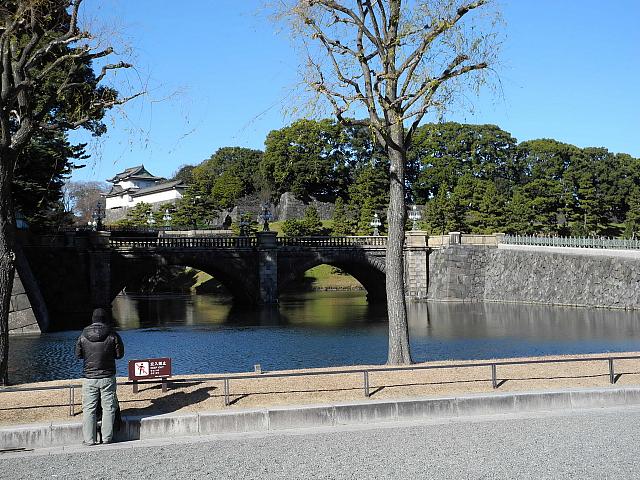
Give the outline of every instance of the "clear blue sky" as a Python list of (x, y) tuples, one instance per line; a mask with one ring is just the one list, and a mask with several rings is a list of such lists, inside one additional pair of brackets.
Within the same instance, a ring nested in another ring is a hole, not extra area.
[[(182, 164), (198, 164), (222, 146), (240, 146), (261, 149), (267, 133), (291, 123), (282, 110), (291, 107), (290, 89), (298, 82), (298, 59), (287, 37), (259, 11), (263, 0), (189, 0), (181, 3), (153, 0), (85, 0), (90, 14), (101, 20), (114, 21), (136, 53), (137, 73), (149, 84), (150, 96), (126, 106), (126, 119), (116, 116), (108, 134), (92, 147), (87, 167), (74, 173), (74, 180), (103, 180), (126, 168), (143, 163), (153, 174), (169, 177)], [(614, 152), (625, 152), (640, 158), (640, 53), (640, 0), (500, 0), (505, 23), (505, 40), (499, 72), (503, 94), (484, 93), (475, 103), (474, 113), (460, 111), (445, 118), (461, 122), (497, 124), (520, 141), (537, 138), (552, 138), (582, 147), (603, 146)]]

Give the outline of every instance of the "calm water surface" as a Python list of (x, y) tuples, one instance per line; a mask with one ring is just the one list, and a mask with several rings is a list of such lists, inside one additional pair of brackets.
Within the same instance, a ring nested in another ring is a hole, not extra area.
[[(214, 373), (251, 371), (257, 362), (264, 370), (385, 363), (387, 353), (387, 323), (385, 306), (369, 306), (361, 292), (315, 292), (282, 299), (279, 307), (256, 310), (241, 310), (214, 296), (119, 296), (112, 306), (126, 349), (124, 361), (118, 361), (118, 375), (127, 376), (126, 366), (129, 359), (163, 356), (172, 357), (174, 374)], [(450, 359), (479, 359), (578, 353), (640, 351), (640, 312), (501, 304), (439, 304), (413, 304), (409, 306), (410, 336), (415, 361)], [(33, 336), (11, 337), (9, 370), (11, 381), (16, 383), (81, 377), (81, 362), (74, 358), (73, 351), (79, 330)]]

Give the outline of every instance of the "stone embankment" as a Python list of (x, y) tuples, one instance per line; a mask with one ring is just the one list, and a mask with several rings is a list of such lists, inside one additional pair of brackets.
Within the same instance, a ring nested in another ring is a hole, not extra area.
[(429, 261), (429, 286), (428, 299), (438, 301), (480, 301), (530, 303), (611, 308), (640, 309), (640, 257), (633, 252), (586, 249), (518, 248), (494, 248), (465, 245), (451, 245), (431, 253)]

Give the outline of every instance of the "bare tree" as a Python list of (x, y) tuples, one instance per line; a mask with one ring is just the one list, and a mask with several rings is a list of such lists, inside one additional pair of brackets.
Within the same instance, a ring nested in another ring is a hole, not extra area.
[[(458, 93), (471, 83), (479, 85), (485, 80), (487, 70), (496, 58), (498, 46), (493, 20), (477, 13), (490, 13), (486, 7), (490, 0), (279, 0), (278, 17), (288, 19), (306, 57), (307, 67), (305, 82), (319, 100), (326, 100), (339, 121), (348, 124), (365, 124), (390, 158), (390, 201), (388, 209), (388, 238), (386, 268), (386, 284), (389, 324), (389, 341), (388, 364), (411, 363), (404, 286), (405, 167), (413, 133), (428, 112), (450, 106)], [(367, 117), (362, 122), (349, 117)]]
[(65, 186), (65, 207), (67, 212), (72, 212), (77, 224), (85, 225), (91, 220), (94, 213), (99, 203), (104, 213), (105, 201), (103, 195), (109, 191), (109, 186), (106, 182), (94, 181), (70, 181)]
[[(79, 26), (78, 19), (82, 0), (4, 0), (0, 6), (0, 384), (8, 384), (8, 316), (14, 272), (15, 226), (11, 189), (12, 176), (21, 151), (27, 146), (34, 134), (40, 131), (64, 131), (81, 127), (90, 129), (94, 134), (100, 134), (104, 127), (99, 121), (107, 109), (124, 103), (139, 94), (122, 98), (113, 88), (97, 86), (110, 72), (131, 67), (123, 61), (108, 63), (114, 48), (100, 46), (92, 34)], [(101, 62), (101, 70), (94, 74), (90, 66), (93, 61)]]

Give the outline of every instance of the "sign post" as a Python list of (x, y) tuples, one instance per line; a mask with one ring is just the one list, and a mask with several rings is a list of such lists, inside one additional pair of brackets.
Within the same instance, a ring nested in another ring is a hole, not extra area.
[(171, 358), (165, 357), (161, 358), (155, 358), (135, 360), (130, 360), (128, 363), (128, 377), (130, 381), (133, 381), (133, 393), (138, 393), (138, 381), (147, 379), (160, 378), (162, 379), (162, 391), (167, 392), (167, 378), (171, 377)]

